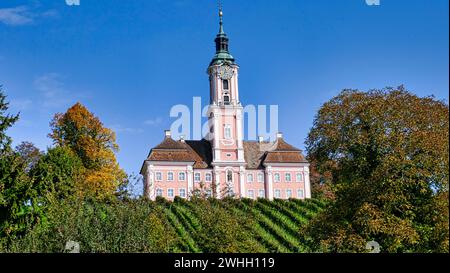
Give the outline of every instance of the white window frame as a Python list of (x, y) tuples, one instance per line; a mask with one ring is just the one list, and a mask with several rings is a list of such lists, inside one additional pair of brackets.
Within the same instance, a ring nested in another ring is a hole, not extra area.
[(211, 189), (207, 189), (206, 192), (206, 196), (208, 197), (212, 197), (212, 190)]
[(156, 172), (155, 175), (155, 180), (158, 181), (162, 181), (162, 172)]
[(285, 173), (285, 181), (288, 182), (292, 182), (292, 174), (290, 173)]
[(274, 192), (274, 198), (280, 199), (281, 197), (281, 190), (277, 189), (275, 189)]
[(302, 189), (298, 189), (297, 192), (297, 198), (303, 199), (304, 197), (304, 190)]
[(257, 176), (257, 181), (260, 182), (264, 182), (264, 175), (261, 173), (260, 172)]
[(197, 172), (195, 172), (194, 175), (194, 182), (201, 182), (201, 173)]
[(296, 182), (302, 182), (303, 180), (303, 174), (301, 173), (297, 173), (296, 176)]
[[(279, 173), (275, 173), (274, 176), (274, 182), (278, 182), (277, 183), (281, 181), (281, 177)], [(278, 176), (278, 180), (277, 178)]]
[(185, 181), (186, 179), (186, 173), (184, 172), (179, 172), (178, 175), (178, 180), (181, 181)]
[[(186, 190), (185, 188), (179, 188), (179, 196), (182, 198), (186, 198), (187, 195)], [(184, 194), (181, 193), (184, 192)]]
[(230, 139), (232, 138), (232, 134), (231, 125), (227, 124), (225, 124), (224, 127), (224, 138), (226, 139)]
[(247, 181), (248, 183), (252, 183), (253, 181), (253, 174), (249, 173), (251, 174), (247, 174)]
[(258, 193), (258, 197), (261, 198), (265, 198), (265, 190), (259, 190)]
[(164, 193), (163, 189), (156, 189), (156, 196), (159, 197), (157, 196), (161, 197), (165, 194)]
[[(170, 198), (174, 198), (175, 196), (175, 192), (173, 188), (169, 188), (168, 190), (167, 188), (167, 197)], [(168, 193), (172, 192), (172, 196), (170, 196), (170, 194)]]
[(212, 174), (210, 173), (206, 173), (205, 176), (205, 181), (208, 182), (212, 182)]
[(255, 199), (254, 190), (248, 190), (247, 192), (248, 198)]
[[(168, 172), (167, 175), (167, 181), (174, 181), (174, 173), (172, 172)], [(171, 175), (171, 179), (170, 177)]]
[(286, 199), (292, 198), (292, 190), (290, 189), (286, 189)]

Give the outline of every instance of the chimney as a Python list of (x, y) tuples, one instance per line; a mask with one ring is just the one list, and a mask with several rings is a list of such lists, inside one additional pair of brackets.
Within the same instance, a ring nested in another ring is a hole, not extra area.
[(258, 136), (258, 142), (261, 143), (264, 141), (264, 137), (262, 136)]
[(184, 135), (180, 135), (180, 142), (185, 143), (185, 136)]
[(283, 133), (279, 132), (278, 132), (276, 136), (277, 136), (277, 139), (282, 139), (283, 137)]
[(165, 130), (165, 137), (167, 138), (171, 138), (171, 131), (169, 130)]

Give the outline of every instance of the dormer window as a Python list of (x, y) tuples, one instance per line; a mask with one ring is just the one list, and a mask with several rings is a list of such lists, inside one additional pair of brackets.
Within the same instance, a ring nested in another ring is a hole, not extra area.
[(225, 90), (229, 90), (229, 81), (227, 80), (223, 80), (223, 89)]

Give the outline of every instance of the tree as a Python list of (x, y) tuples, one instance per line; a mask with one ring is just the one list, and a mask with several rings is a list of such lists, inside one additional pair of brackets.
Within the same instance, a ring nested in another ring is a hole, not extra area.
[(41, 203), (46, 203), (46, 198), (54, 198), (58, 200), (61, 200), (76, 194), (80, 189), (85, 169), (81, 161), (75, 153), (67, 147), (56, 147), (48, 150), (46, 154), (41, 157), (30, 172), (31, 177), (38, 196), (41, 198)]
[(25, 141), (15, 147), (15, 150), (24, 162), (26, 166), (24, 171), (28, 172), (35, 166), (43, 154), (34, 144), (30, 142)]
[(23, 162), (17, 154), (10, 147), (12, 139), (6, 135), (6, 130), (14, 124), (19, 119), (18, 115), (5, 114), (9, 105), (6, 101), (6, 97), (2, 90), (2, 86), (0, 86), (0, 238), (4, 235), (12, 235), (24, 229), (25, 220), (29, 207), (25, 202), (32, 196), (31, 186), (24, 170), (24, 166)]
[(310, 223), (305, 233), (315, 247), (324, 251), (363, 251), (367, 241), (376, 240), (381, 246), (381, 250), (387, 252), (448, 252), (449, 231), (448, 222), (449, 118), (448, 105), (431, 97), (420, 98), (410, 93), (401, 86), (396, 89), (373, 90), (368, 92), (353, 90), (346, 90), (322, 106), (314, 121), (314, 125), (307, 138), (307, 149), (310, 160), (315, 161), (318, 172), (331, 183), (336, 199), (328, 210)]
[(0, 238), (6, 235), (9, 236), (13, 236), (24, 231), (26, 227), (26, 224), (33, 210), (30, 201), (33, 198), (34, 194), (29, 178), (24, 171), (25, 167), (23, 160), (14, 152), (10, 152), (0, 157)]
[(103, 126), (102, 122), (85, 107), (79, 103), (76, 103), (63, 114), (56, 114), (51, 123), (51, 127), (52, 131), (49, 135), (57, 146), (66, 147), (70, 148), (81, 160), (86, 170), (85, 180), (83, 180), (82, 191), (85, 194), (101, 198), (109, 196), (115, 193), (118, 188), (126, 180), (126, 174), (120, 167), (116, 160), (115, 153), (119, 148), (116, 142), (115, 133), (111, 130)]
[(19, 117), (18, 113), (17, 115), (6, 114), (7, 109), (8, 111), (9, 104), (6, 100), (6, 95), (4, 95), (1, 84), (0, 87), (0, 157), (6, 150), (10, 150), (10, 146), (12, 141), (10, 137), (6, 135), (6, 130), (10, 127), (16, 122), (17, 122), (19, 118)]

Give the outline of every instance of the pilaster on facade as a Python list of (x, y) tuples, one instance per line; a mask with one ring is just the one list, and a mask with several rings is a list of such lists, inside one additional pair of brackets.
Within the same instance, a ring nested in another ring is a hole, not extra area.
[(215, 190), (215, 194), (216, 198), (221, 198), (220, 194), (221, 190), (220, 183), (220, 171), (217, 166), (216, 168), (215, 166), (214, 171), (214, 176)]
[(155, 189), (154, 172), (153, 170), (154, 166), (152, 165), (147, 165), (146, 168), (144, 177), (145, 185), (145, 197), (150, 200), (155, 200), (156, 198)]
[(305, 198), (311, 198), (311, 194), (310, 179), (310, 173), (309, 166), (305, 166), (304, 169), (304, 176)]
[(193, 167), (190, 165), (188, 165), (187, 168), (187, 177), (188, 187), (187, 196), (189, 196), (193, 193), (194, 189), (194, 174)]
[(266, 182), (266, 198), (270, 200), (273, 200), (273, 176), (272, 167), (270, 166), (266, 166), (265, 172)]
[(245, 199), (246, 195), (245, 189), (246, 191), (245, 182), (245, 168), (242, 166), (240, 166), (239, 175), (239, 179), (240, 193), (240, 197)]

